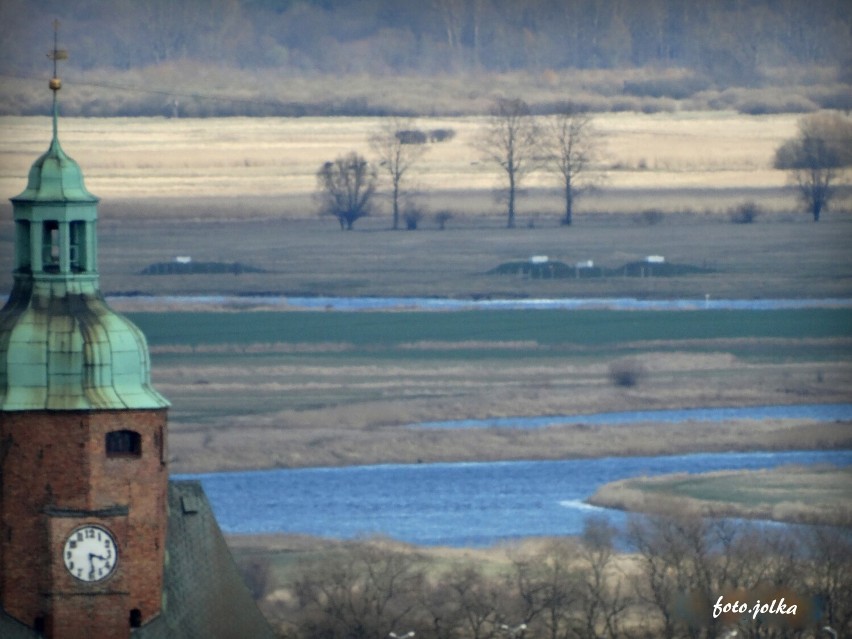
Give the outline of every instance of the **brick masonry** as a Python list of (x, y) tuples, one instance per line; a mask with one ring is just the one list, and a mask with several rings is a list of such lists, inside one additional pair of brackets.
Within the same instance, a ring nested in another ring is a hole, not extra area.
[[(167, 520), (166, 409), (148, 410), (58, 411), (0, 412), (0, 594), (3, 610), (29, 627), (44, 627), (45, 635), (54, 639), (129, 638), (131, 613), (142, 624), (156, 617), (161, 609)], [(96, 524), (109, 530), (117, 541), (118, 564), (114, 572), (104, 580), (88, 584), (75, 578), (66, 570), (62, 554), (66, 538), (83, 524)], [(106, 455), (106, 433), (119, 430), (133, 431), (141, 435), (141, 454)]]

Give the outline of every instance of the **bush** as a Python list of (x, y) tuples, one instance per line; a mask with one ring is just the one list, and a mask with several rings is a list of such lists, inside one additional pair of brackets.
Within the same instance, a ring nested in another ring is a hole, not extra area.
[(737, 109), (739, 113), (750, 115), (762, 115), (786, 113), (809, 113), (818, 110), (818, 105), (808, 98), (800, 95), (786, 95), (782, 96), (768, 95), (760, 95), (753, 97), (748, 97), (738, 104)]
[(442, 128), (440, 129), (434, 129), (429, 132), (429, 137), (430, 141), (435, 142), (442, 142), (451, 140), (456, 136), (455, 130), (446, 128)]
[(732, 209), (729, 213), (729, 217), (732, 223), (737, 224), (750, 224), (755, 222), (756, 218), (763, 213), (762, 209), (754, 202), (746, 202)]
[(710, 84), (709, 80), (702, 76), (684, 76), (680, 77), (657, 77), (648, 79), (630, 80), (624, 81), (623, 90), (625, 94), (641, 97), (682, 99), (690, 97), (700, 91), (707, 89)]
[(623, 360), (625, 361), (616, 362), (610, 365), (609, 372), (610, 379), (615, 386), (629, 388), (638, 385), (640, 379), (644, 374), (644, 367), (639, 363), (634, 360)]
[(407, 230), (416, 230), (420, 221), (423, 217), (423, 212), (420, 208), (409, 206), (403, 211), (402, 216), (404, 222)]
[(396, 131), (395, 135), (401, 144), (425, 144), (429, 138), (425, 132), (414, 129), (412, 130), (402, 130)]
[(659, 209), (653, 208), (655, 209), (646, 209), (639, 213), (636, 218), (636, 222), (641, 225), (652, 226), (662, 222), (664, 218), (664, 213)]

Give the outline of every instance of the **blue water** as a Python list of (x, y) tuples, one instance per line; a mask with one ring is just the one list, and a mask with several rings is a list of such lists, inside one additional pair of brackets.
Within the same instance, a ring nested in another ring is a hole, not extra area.
[(801, 405), (775, 405), (765, 406), (679, 409), (617, 412), (545, 416), (526, 416), (423, 422), (407, 425), (410, 428), (446, 429), (501, 428), (531, 429), (560, 425), (618, 425), (651, 422), (679, 423), (684, 422), (714, 422), (738, 419), (801, 419), (826, 422), (852, 420), (852, 404), (805, 404)]
[(571, 310), (592, 309), (631, 310), (769, 310), (811, 308), (852, 308), (852, 299), (838, 298), (816, 299), (701, 299), (641, 300), (633, 298), (582, 298), (469, 300), (434, 298), (355, 297), (226, 296), (222, 295), (205, 296), (167, 296), (109, 297), (108, 301), (159, 303), (174, 305), (186, 304), (203, 305), (224, 305), (254, 307), (259, 305), (308, 310), (357, 311), (402, 310), (432, 310), (437, 311), (559, 309)]
[(759, 469), (791, 464), (819, 464), (852, 465), (852, 451), (820, 452), (803, 451), (774, 453), (728, 453), (579, 460), (424, 464), (278, 470), (174, 476), (178, 479), (201, 479), (221, 527), (228, 533), (301, 533), (340, 539), (377, 534), (421, 545), (484, 546), (526, 536), (574, 535), (581, 532), (584, 518), (593, 512), (602, 514), (618, 525), (624, 524), (625, 513), (592, 507), (583, 503), (602, 484), (623, 478), (681, 472), (704, 472), (727, 469)]

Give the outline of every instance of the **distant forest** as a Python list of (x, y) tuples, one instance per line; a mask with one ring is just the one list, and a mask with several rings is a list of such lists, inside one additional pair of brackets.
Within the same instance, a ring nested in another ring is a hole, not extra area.
[(52, 48), (54, 18), (60, 20), (59, 45), (71, 55), (60, 74), (72, 90), (62, 94), (65, 115), (352, 115), (481, 113), (487, 111), (487, 98), (499, 95), (521, 96), (538, 112), (554, 111), (567, 101), (588, 111), (631, 110), (650, 112), (675, 109), (675, 102), (688, 109), (734, 109), (749, 113), (808, 112), (821, 108), (852, 109), (852, 11), (849, 0), (0, 0), (0, 114), (36, 114), (49, 108), (43, 89), (51, 65), (44, 55)]
[(185, 59), (239, 69), (277, 68), (295, 73), (366, 74), (429, 74), (449, 72), (584, 69), (657, 66), (687, 68), (729, 85), (747, 85), (758, 80), (762, 69), (790, 65), (852, 67), (852, 10), (847, 0), (239, 0), (0, 0), (0, 73), (18, 76), (45, 69), (45, 51), (50, 48), (52, 19), (60, 19), (62, 46), (71, 49), (75, 67), (82, 69), (107, 68), (130, 70)]

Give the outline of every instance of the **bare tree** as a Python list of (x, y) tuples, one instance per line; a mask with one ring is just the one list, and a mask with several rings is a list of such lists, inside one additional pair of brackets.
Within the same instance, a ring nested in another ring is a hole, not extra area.
[(528, 105), (521, 99), (499, 99), (492, 109), (490, 118), (479, 144), (487, 160), (498, 164), (505, 174), (508, 185), (505, 192), (507, 203), (507, 228), (514, 228), (516, 211), (515, 205), (517, 191), (524, 177), (535, 168), (536, 153), (539, 145), (539, 128), (535, 120), (531, 115)]
[(418, 593), (424, 588), (424, 577), (418, 555), (390, 550), (374, 541), (366, 543), (354, 543), (324, 557), (306, 563), (293, 587), (300, 616), (299, 625), (306, 636), (336, 636), (369, 639), (384, 639), (394, 629), (406, 626), (418, 602)]
[(819, 221), (821, 213), (829, 207), (841, 169), (852, 164), (852, 121), (839, 115), (816, 114), (799, 120), (799, 131), (797, 137), (784, 143), (776, 152), (774, 167), (789, 170), (791, 179), (798, 187), (800, 198), (811, 214), (815, 222)]
[(815, 526), (801, 533), (809, 553), (809, 561), (808, 571), (814, 593), (824, 604), (824, 621), (833, 628), (849, 630), (852, 626), (852, 541), (848, 533), (848, 528), (821, 526)]
[(576, 618), (577, 608), (581, 595), (580, 572), (575, 565), (577, 547), (573, 540), (554, 539), (531, 557), (524, 556), (513, 558), (515, 589), (520, 606), (516, 619), (529, 625), (532, 635), (550, 639), (562, 639), (571, 635), (579, 626)]
[(588, 172), (599, 150), (599, 134), (594, 128), (591, 116), (585, 113), (567, 110), (556, 115), (548, 124), (546, 131), (549, 148), (548, 167), (558, 175), (563, 189), (565, 204), (565, 214), (561, 221), (563, 225), (572, 225), (574, 203), (583, 188), (591, 185)]
[(370, 138), (371, 147), (378, 157), (380, 166), (389, 177), (391, 184), (392, 210), (393, 216), (392, 229), (399, 229), (400, 209), (400, 199), (403, 194), (402, 185), (404, 179), (409, 170), (425, 152), (428, 147), (424, 144), (411, 143), (402, 133), (416, 130), (410, 121), (405, 121), (395, 118), (385, 119), (379, 128)]
[(621, 589), (620, 575), (615, 574), (616, 554), (614, 544), (616, 529), (604, 518), (593, 517), (586, 520), (582, 536), (582, 544), (580, 554), (582, 579), (581, 584), (582, 626), (581, 635), (591, 639), (603, 636), (615, 639), (621, 635), (621, 625), (624, 613), (630, 603)]
[(472, 639), (490, 639), (495, 636), (504, 597), (498, 585), (483, 574), (482, 570), (472, 565), (457, 567), (444, 576), (443, 581), (447, 592), (451, 594), (454, 600), (458, 617), (454, 621), (460, 635)]
[(347, 155), (339, 157), (333, 162), (325, 162), (317, 172), (319, 190), (317, 196), (320, 203), (320, 214), (337, 217), (342, 230), (351, 230), (355, 221), (370, 214), (371, 210), (372, 198), (375, 192), (377, 176), (375, 171), (364, 157), (352, 151)]

